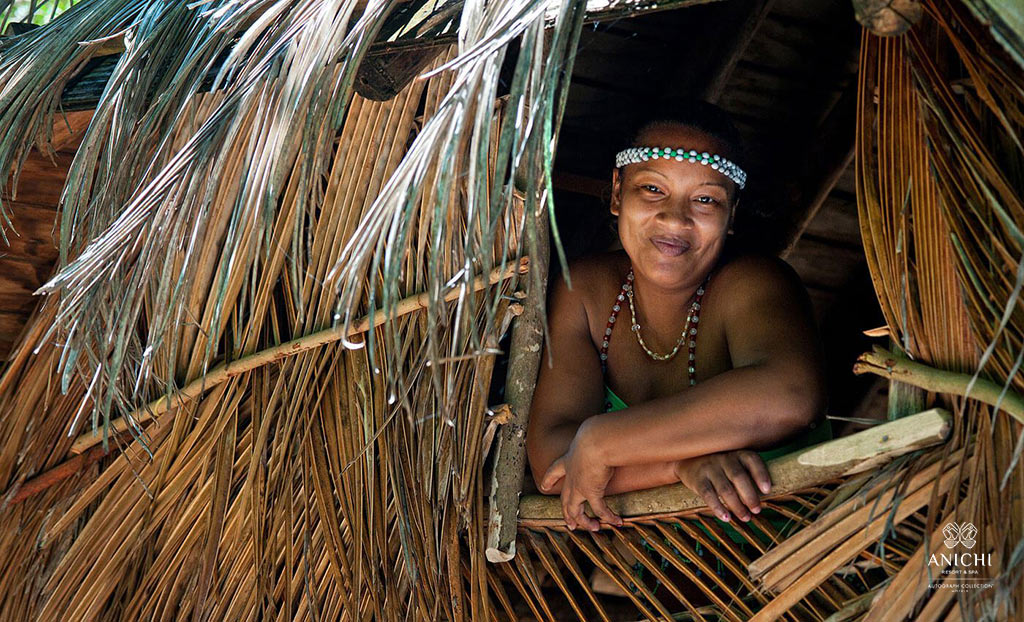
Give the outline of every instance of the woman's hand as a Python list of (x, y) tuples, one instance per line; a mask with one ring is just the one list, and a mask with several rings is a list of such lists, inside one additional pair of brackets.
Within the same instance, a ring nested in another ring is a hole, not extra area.
[(584, 510), (584, 502), (589, 502), (594, 514), (604, 522), (618, 526), (622, 526), (622, 519), (608, 508), (604, 500), (605, 491), (614, 471), (613, 467), (603, 463), (590, 440), (588, 431), (590, 427), (585, 424), (580, 426), (567, 452), (552, 464), (542, 478), (539, 489), (543, 492), (549, 492), (558, 481), (564, 479), (561, 492), (561, 500), (563, 513), (567, 526), (571, 529), (581, 526), (591, 531), (598, 531), (601, 522), (588, 516)]
[(761, 509), (758, 488), (766, 495), (771, 489), (771, 480), (766, 465), (757, 452), (748, 450), (735, 450), (704, 455), (677, 461), (675, 468), (676, 475), (683, 484), (701, 496), (718, 517), (727, 522), (731, 519), (726, 504), (742, 521), (749, 521), (751, 516), (748, 512), (759, 513)]

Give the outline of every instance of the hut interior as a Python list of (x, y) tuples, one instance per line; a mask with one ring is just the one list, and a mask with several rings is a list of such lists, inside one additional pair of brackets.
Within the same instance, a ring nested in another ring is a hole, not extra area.
[[(828, 364), (829, 414), (841, 443), (829, 446), (860, 470), (839, 469), (824, 456), (816, 472), (794, 454), (775, 465), (787, 484), (772, 507), (793, 519), (785, 532), (758, 523), (774, 541), (751, 560), (701, 516), (699, 503), (675, 494), (669, 512), (654, 495), (625, 496), (620, 507), (632, 508), (629, 527), (579, 535), (560, 526), (553, 499), (527, 494), (512, 527), (520, 547), (510, 562), (485, 565), (482, 542), (496, 523), (485, 504), (485, 456), (498, 463), (503, 451), (492, 424), (445, 421), (470, 452), (444, 454), (461, 462), (439, 477), (415, 450), (435, 441), (404, 420), (376, 433), (323, 424), (324, 439), (336, 432), (345, 442), (324, 452), (298, 428), (320, 429), (321, 419), (267, 419), (260, 435), (240, 390), (216, 394), (226, 403), (195, 412), (196, 430), (156, 423), (151, 427), (153, 443), (177, 442), (183, 458), (157, 453), (158, 482), (183, 496), (149, 501), (133, 485), (146, 479), (94, 441), (65, 462), (69, 439), (40, 442), (32, 473), (20, 473), (20, 445), (8, 439), (0, 452), (4, 512), (42, 544), (31, 548), (13, 526), (0, 531), (0, 542), (30, 548), (34, 557), (18, 570), (41, 575), (0, 579), (12, 608), (0, 620), (59, 614), (86, 619), (201, 617), (208, 619), (561, 619), (806, 620), (971, 619), (950, 589), (922, 601), (923, 549), (942, 542), (942, 522), (969, 517), (981, 526), (980, 549), (1001, 558), (999, 603), (981, 611), (999, 620), (1019, 602), (1024, 542), (1016, 526), (1004, 533), (990, 528), (998, 514), (995, 477), (1020, 486), (1024, 469), (1009, 460), (1021, 426), (998, 408), (1019, 408), (1020, 363), (1013, 367), (1020, 315), (1007, 313), (988, 392), (1000, 396), (992, 409), (958, 397), (959, 380), (921, 390), (876, 373), (853, 373), (859, 355), (881, 344), (882, 368), (903, 365), (903, 347), (969, 376), (980, 347), (997, 338), (976, 327), (977, 341), (926, 350), (944, 306), (910, 329), (891, 318), (896, 299), (878, 267), (884, 238), (865, 218), (867, 181), (855, 157), (888, 147), (858, 124), (872, 105), (905, 87), (896, 71), (906, 50), (863, 31), (850, 0), (672, 0), (661, 2), (590, 2), (572, 60), (551, 177), (558, 238), (541, 231), (553, 250), (560, 243), (569, 259), (613, 246), (615, 235), (607, 205), (614, 140), (637, 110), (648, 102), (695, 98), (715, 102), (732, 114), (749, 145), (757, 178), (737, 219), (738, 243), (783, 257), (800, 275), (812, 301)], [(100, 99), (126, 45), (110, 32), (64, 86), (48, 150), (33, 148), (0, 198), (13, 217), (0, 263), (0, 353), (6, 365), (0, 386), (10, 391), (39, 336), (43, 297), (33, 295), (59, 267), (64, 186)], [(452, 82), (409, 80), (453, 57), (459, 2), (399, 2), (394, 18), (382, 27), (355, 80), (358, 104), (389, 122), (346, 123), (335, 144), (388, 142), (392, 167)], [(943, 49), (943, 68), (956, 65), (947, 33), (993, 31), (1009, 53), (1024, 49), (1002, 3), (973, 0), (950, 21), (983, 16), (985, 29), (943, 23), (948, 0), (928, 0), (928, 31), (913, 43)], [(516, 320), (482, 363), (458, 367), (460, 387), (490, 382), (490, 388), (459, 393), (470, 410), (510, 401)], [(366, 361), (331, 352), (294, 375), (305, 380), (343, 360), (337, 384), (368, 392), (381, 413), (391, 402)], [(914, 259), (890, 271), (898, 275), (955, 260), (927, 246), (923, 208)], [(108, 538), (97, 508), (143, 525), (130, 533), (131, 552)], [(969, 107), (980, 117), (1008, 101), (1024, 102), (1024, 90), (1000, 99), (963, 79), (954, 86), (978, 94)], [(250, 445), (279, 434), (286, 459), (303, 465), (293, 473), (274, 459), (249, 454)], [(378, 436), (401, 447), (394, 461), (381, 450), (379, 472), (362, 464)], [(742, 586), (725, 585), (701, 557), (703, 544)], [(279, 371), (261, 368), (251, 391), (271, 396)], [(505, 57), (495, 94), (508, 92), (518, 54)], [(949, 342), (970, 334), (965, 313), (951, 313)], [(271, 482), (284, 509), (258, 514)], [(965, 440), (970, 434), (997, 439), (978, 457)], [(1010, 290), (1013, 252), (1001, 249), (1010, 276), (988, 276)], [(888, 509), (877, 515), (855, 503), (858, 493)], [(103, 565), (74, 557), (83, 550), (104, 552)], [(987, 226), (1015, 231), (1012, 218), (991, 218)], [(425, 320), (403, 325), (409, 336), (426, 334)], [(623, 580), (637, 567), (648, 570), (650, 582)], [(664, 561), (688, 552), (697, 569)], [(951, 276), (930, 294), (960, 291)], [(560, 278), (560, 262), (552, 250), (548, 279)], [(10, 23), (5, 35), (17, 37), (34, 27)], [(1001, 122), (1020, 129), (1023, 106)], [(14, 412), (14, 398), (0, 395), (0, 413)], [(383, 166), (361, 151), (357, 167)], [(87, 594), (76, 601), (71, 585), (87, 584)], [(1018, 494), (1004, 501), (1015, 512), (1023, 504)], [(423, 514), (406, 521), (404, 502)], [(343, 174), (332, 169), (327, 197)], [(1005, 166), (1019, 181), (1018, 158)], [(229, 422), (212, 427), (222, 406)], [(120, 561), (137, 575), (117, 576)], [(481, 450), (473, 434), (488, 428)], [(950, 413), (959, 410), (950, 443)], [(40, 484), (39, 473), (63, 470)], [(1007, 308), (1015, 310), (1020, 280)], [(899, 491), (879, 482), (891, 476)]]

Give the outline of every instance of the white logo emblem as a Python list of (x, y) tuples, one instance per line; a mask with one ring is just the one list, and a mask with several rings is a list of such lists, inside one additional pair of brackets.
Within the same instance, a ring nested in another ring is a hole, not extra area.
[(967, 548), (972, 548), (976, 542), (977, 530), (972, 523), (966, 522), (958, 524), (954, 522), (950, 522), (943, 527), (944, 543), (947, 548), (954, 548), (958, 543), (962, 544)]

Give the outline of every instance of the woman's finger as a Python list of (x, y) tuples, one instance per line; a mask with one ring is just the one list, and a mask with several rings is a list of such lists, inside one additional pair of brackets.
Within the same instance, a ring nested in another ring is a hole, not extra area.
[(728, 476), (737, 492), (743, 504), (753, 513), (759, 513), (761, 511), (759, 494), (748, 470), (738, 459), (733, 458), (725, 468), (726, 475)]
[(713, 512), (717, 516), (724, 521), (729, 521), (731, 516), (722, 503), (714, 486), (710, 479), (704, 478), (697, 485), (695, 490), (704, 500), (706, 504)]
[(564, 477), (566, 472), (563, 459), (559, 457), (548, 469), (542, 478), (540, 488), (542, 492), (547, 492), (551, 490), (558, 481)]
[(718, 470), (714, 470), (709, 476), (719, 496), (724, 504), (741, 520), (746, 521), (750, 519), (750, 511), (740, 498), (730, 479), (725, 475), (724, 471)]
[(569, 492), (567, 486), (562, 486), (562, 516), (565, 521), (565, 526), (571, 530), (575, 529), (575, 523), (572, 522), (572, 513), (569, 509)]
[(576, 526), (570, 504), (570, 496), (572, 492), (572, 487), (570, 486), (568, 480), (564, 484), (560, 495), (563, 515), (567, 526), (570, 530), (574, 530)]
[(760, 490), (763, 494), (769, 493), (771, 489), (772, 483), (770, 474), (764, 461), (758, 453), (751, 451), (741, 451), (737, 457), (746, 467), (757, 483)]
[(568, 503), (568, 509), (569, 519), (572, 524), (572, 530), (579, 526), (588, 530), (593, 531), (599, 528), (599, 523), (594, 519), (586, 515), (584, 509), (584, 504), (585, 500), (581, 495), (573, 494)]
[[(622, 519), (608, 507), (603, 496), (596, 495), (588, 500), (593, 511), (598, 518), (605, 523), (617, 526), (622, 526)], [(599, 523), (595, 520), (595, 531), (600, 527)]]

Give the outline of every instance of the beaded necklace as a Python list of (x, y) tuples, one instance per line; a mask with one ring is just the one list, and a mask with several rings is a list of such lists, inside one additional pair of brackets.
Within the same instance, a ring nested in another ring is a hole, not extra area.
[(683, 341), (688, 339), (688, 370), (689, 382), (691, 386), (696, 385), (695, 366), (695, 352), (701, 303), (707, 284), (710, 278), (710, 272), (696, 292), (695, 298), (691, 304), (686, 323), (682, 334), (674, 349), (668, 355), (660, 355), (652, 352), (646, 347), (639, 332), (640, 327), (636, 320), (633, 308), (633, 285), (634, 275), (631, 267), (617, 297), (608, 320), (600, 352), (601, 369), (604, 377), (607, 371), (607, 352), (613, 328), (624, 301), (628, 298), (633, 312), (633, 321), (632, 330), (637, 333), (638, 341), (649, 357), (655, 360), (667, 361), (674, 357)]

